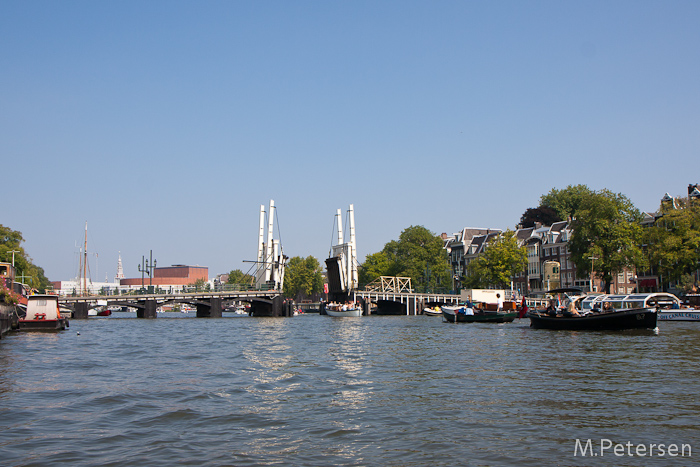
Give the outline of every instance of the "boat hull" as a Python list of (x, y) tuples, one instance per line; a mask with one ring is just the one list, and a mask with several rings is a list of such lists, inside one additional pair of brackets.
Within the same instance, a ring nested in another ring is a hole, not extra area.
[(598, 313), (586, 316), (578, 317), (552, 317), (542, 313), (536, 312), (529, 312), (527, 316), (531, 319), (531, 327), (543, 329), (564, 330), (614, 330), (637, 329), (653, 329), (657, 327), (657, 313), (655, 309), (633, 309), (631, 310), (617, 311), (609, 313)]
[(677, 309), (673, 310), (664, 310), (658, 312), (658, 321), (693, 321), (700, 322), (700, 310), (696, 309)]
[(50, 320), (19, 320), (19, 324), (18, 331), (56, 331), (65, 330), (69, 326), (67, 318), (60, 318), (62, 319)]
[(447, 321), (453, 323), (472, 323), (476, 322), (495, 323), (505, 323), (512, 322), (517, 316), (517, 312), (488, 312), (478, 313), (471, 315), (460, 313), (443, 307), (442, 312), (443, 318)]

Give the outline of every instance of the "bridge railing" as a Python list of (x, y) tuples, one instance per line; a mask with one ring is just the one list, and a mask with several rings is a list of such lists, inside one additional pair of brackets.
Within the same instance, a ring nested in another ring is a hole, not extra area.
[[(112, 298), (121, 296), (126, 297), (132, 296), (174, 294), (218, 292), (257, 292), (255, 291), (267, 292), (275, 289), (272, 284), (264, 284), (258, 287), (242, 284), (216, 284), (212, 288), (208, 283), (204, 287), (200, 286), (184, 286), (176, 288), (170, 287), (147, 286), (142, 288), (127, 290), (117, 290), (111, 289), (91, 290), (85, 295), (93, 297), (94, 296), (108, 297)], [(67, 298), (84, 296), (82, 294), (73, 294), (61, 295)]]

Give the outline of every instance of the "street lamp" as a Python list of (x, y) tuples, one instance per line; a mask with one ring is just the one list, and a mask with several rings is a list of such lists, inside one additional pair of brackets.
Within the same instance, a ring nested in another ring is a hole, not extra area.
[(589, 281), (589, 291), (593, 293), (593, 288), (594, 268), (594, 260), (598, 259), (598, 258), (594, 256), (589, 256), (591, 257), (587, 258), (591, 260), (591, 277)]
[(12, 253), (12, 263), (13, 269), (15, 266), (15, 253), (19, 253), (21, 251), (17, 250), (10, 250), (12, 251), (8, 251), (8, 253)]
[(142, 263), (144, 267), (142, 269), (142, 265), (138, 265), (138, 269), (142, 274), (142, 290), (144, 287), (144, 273), (149, 274), (149, 288), (152, 287), (152, 281), (153, 269), (156, 267), (157, 261), (152, 258), (152, 250), (150, 250), (150, 260), (145, 260), (145, 257), (142, 256)]

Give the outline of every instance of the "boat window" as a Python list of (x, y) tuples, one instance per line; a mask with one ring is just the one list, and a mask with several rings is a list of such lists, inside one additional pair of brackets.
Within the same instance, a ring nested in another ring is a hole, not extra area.
[(644, 305), (643, 301), (639, 301), (625, 300), (623, 303), (623, 308), (628, 309), (642, 308), (645, 306)]
[(647, 298), (648, 296), (648, 294), (633, 294), (628, 297), (628, 299), (637, 300), (643, 300)]
[(37, 305), (35, 306), (45, 306), (47, 305), (47, 301), (45, 300), (36, 300), (33, 302)]

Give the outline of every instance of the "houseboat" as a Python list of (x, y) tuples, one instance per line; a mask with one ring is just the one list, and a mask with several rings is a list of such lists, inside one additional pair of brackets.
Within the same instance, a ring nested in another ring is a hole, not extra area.
[(64, 330), (69, 326), (68, 319), (61, 317), (58, 302), (58, 296), (54, 295), (32, 295), (28, 297), (26, 312), (25, 316), (19, 319), (18, 327), (19, 331), (55, 331)]

